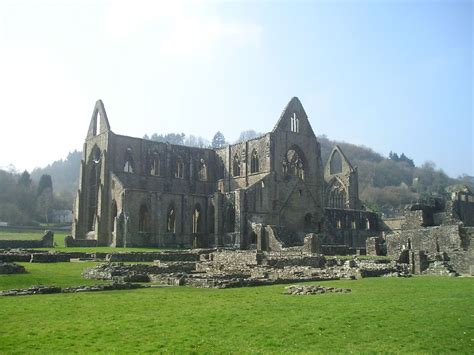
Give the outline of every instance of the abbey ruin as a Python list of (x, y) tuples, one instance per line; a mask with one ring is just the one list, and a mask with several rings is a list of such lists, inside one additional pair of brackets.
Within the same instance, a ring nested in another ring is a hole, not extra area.
[(473, 257), (470, 242), (474, 234), (474, 196), (469, 189), (450, 191), (450, 201), (423, 205), (413, 205), (401, 219), (383, 221), (374, 213), (365, 209), (359, 198), (357, 167), (353, 167), (340, 148), (335, 146), (327, 162), (322, 163), (320, 146), (300, 100), (294, 96), (286, 106), (272, 131), (260, 137), (217, 149), (188, 147), (119, 135), (112, 132), (102, 100), (96, 103), (84, 145), (79, 187), (74, 208), (74, 216), (70, 246), (159, 247), (182, 248), (228, 248), (266, 252), (288, 250), (305, 245), (305, 237), (309, 235), (310, 245), (303, 246), (326, 255), (362, 254), (389, 255), (417, 266), (419, 272), (430, 267), (430, 262), (447, 260), (453, 254), (458, 261), (458, 269), (465, 273), (472, 273)]
[(325, 234), (328, 243), (357, 248), (365, 247), (365, 238), (378, 229), (376, 215), (360, 208), (357, 169), (353, 168), (339, 147), (335, 147), (328, 162), (323, 167), (319, 144), (300, 101), (294, 97), (287, 105), (273, 130), (261, 137), (218, 149), (207, 149), (182, 146), (117, 135), (111, 131), (102, 101), (96, 103), (84, 147), (79, 190), (74, 211), (73, 234), (75, 238), (96, 240), (98, 245), (123, 246), (199, 247), (230, 246), (245, 249), (256, 247), (264, 250), (271, 249), (273, 242), (279, 240), (286, 246), (302, 244), (305, 233)]

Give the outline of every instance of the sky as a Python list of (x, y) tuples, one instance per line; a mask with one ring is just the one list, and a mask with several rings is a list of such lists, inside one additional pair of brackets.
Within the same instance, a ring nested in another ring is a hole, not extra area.
[(170, 1), (46, 1), (0, 0), (0, 167), (15, 166), (17, 170), (31, 170), (65, 158), (70, 151), (82, 149), (95, 101), (103, 99), (113, 133), (138, 137), (159, 133), (182, 132), (210, 139), (219, 129), (230, 142), (237, 139), (241, 131), (251, 129), (261, 133), (271, 131), (288, 101), (294, 96), (300, 97), (315, 133), (336, 140), (367, 146), (386, 156), (391, 151), (404, 153), (419, 165), (430, 160), (451, 176), (474, 175), (473, 74), (473, 1), (450, 0), (440, 1)]

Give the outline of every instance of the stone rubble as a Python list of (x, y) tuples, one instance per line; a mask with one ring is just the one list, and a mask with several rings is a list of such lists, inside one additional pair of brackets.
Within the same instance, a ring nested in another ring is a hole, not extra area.
[(8, 290), (0, 291), (0, 296), (21, 296), (25, 295), (46, 294), (69, 293), (89, 292), (98, 291), (125, 290), (149, 287), (150, 286), (145, 285), (129, 283), (113, 283), (111, 284), (103, 284), (87, 286), (76, 286), (63, 288), (54, 286), (45, 286), (41, 285), (33, 286), (23, 289), (12, 289)]
[(26, 271), (24, 267), (15, 263), (4, 262), (0, 261), (0, 274), (11, 274), (26, 273)]
[(286, 286), (285, 289), (284, 294), (289, 295), (312, 295), (328, 293), (347, 293), (351, 292), (351, 289), (347, 288), (326, 287), (318, 285), (309, 285), (305, 286), (297, 285)]
[(298, 254), (293, 251), (274, 253), (265, 253), (253, 251), (230, 251), (226, 250), (202, 255), (199, 262), (165, 262), (157, 261), (154, 265), (113, 263), (102, 264), (84, 271), (83, 277), (91, 279), (110, 280), (122, 282), (151, 282), (166, 285), (180, 286), (184, 285), (207, 288), (229, 288), (291, 283), (307, 281), (318, 281), (386, 276), (395, 277), (405, 277), (410, 276), (407, 265), (385, 260), (359, 260), (355, 258), (346, 261), (335, 258), (326, 259), (323, 255), (314, 255)]

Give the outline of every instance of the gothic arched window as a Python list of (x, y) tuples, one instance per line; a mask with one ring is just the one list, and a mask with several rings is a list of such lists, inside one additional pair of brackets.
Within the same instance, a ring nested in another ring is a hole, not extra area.
[(150, 165), (150, 175), (156, 176), (160, 176), (161, 174), (161, 170), (160, 172), (161, 167), (160, 157), (158, 153), (156, 152), (155, 151), (152, 155)]
[(207, 166), (205, 163), (204, 159), (201, 159), (199, 163), (198, 170), (198, 179), (201, 181), (207, 181)]
[(128, 147), (125, 153), (123, 172), (132, 173), (134, 172), (134, 168), (133, 155), (132, 148)]
[(255, 149), (252, 151), (251, 158), (251, 173), (254, 173), (259, 172), (259, 157), (257, 152)]
[(287, 153), (284, 160), (283, 165), (283, 173), (286, 175), (292, 175), (300, 178), (304, 181), (305, 173), (305, 166), (303, 157), (302, 153), (298, 153), (297, 149), (290, 149)]
[(168, 232), (175, 233), (176, 229), (176, 221), (175, 210), (173, 206), (170, 206), (167, 216), (167, 222), (166, 227), (167, 225), (166, 231)]
[(335, 150), (331, 157), (330, 164), (330, 174), (337, 174), (342, 172), (342, 158), (340, 153), (338, 152), (340, 151)]
[(232, 168), (233, 176), (235, 177), (240, 176), (241, 173), (240, 168), (240, 159), (238, 155), (239, 154), (235, 154), (234, 158), (233, 159), (233, 166), (232, 164), (233, 170)]
[(175, 170), (175, 178), (183, 179), (184, 177), (184, 163), (180, 156), (178, 157), (176, 161)]
[(192, 215), (192, 232), (195, 233), (201, 233), (202, 231), (202, 225), (201, 227), (202, 221), (201, 208), (199, 204), (196, 204)]

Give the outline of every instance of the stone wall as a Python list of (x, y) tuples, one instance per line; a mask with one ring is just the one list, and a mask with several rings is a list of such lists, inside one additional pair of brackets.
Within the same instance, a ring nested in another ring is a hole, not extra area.
[(0, 240), (0, 249), (26, 248), (54, 248), (54, 234), (51, 230), (47, 230), (40, 240)]
[(414, 211), (405, 211), (405, 219), (401, 226), (401, 229), (415, 229), (420, 228), (426, 225), (424, 217), (424, 212), (421, 210), (416, 210)]
[(462, 274), (471, 274), (474, 263), (473, 249), (471, 245), (474, 235), (471, 227), (462, 227), (462, 225), (443, 225), (438, 226), (398, 231), (386, 234), (387, 255), (395, 259), (403, 258), (405, 253), (407, 258), (413, 252), (416, 259), (420, 252), (429, 253), (446, 252), (449, 258), (449, 262), (453, 265), (456, 265), (456, 271)]
[(377, 256), (385, 255), (386, 253), (385, 241), (383, 238), (379, 237), (370, 237), (372, 238), (367, 238), (366, 245), (366, 255)]
[(321, 252), (321, 243), (320, 239), (316, 234), (312, 233), (306, 235), (304, 239), (303, 252), (307, 254), (320, 254)]
[(100, 291), (125, 290), (135, 289), (149, 287), (144, 285), (139, 284), (125, 283), (114, 283), (112, 284), (103, 284), (88, 286), (75, 286), (62, 288), (54, 286), (46, 286), (40, 285), (27, 288), (23, 289), (13, 289), (0, 291), (0, 296), (12, 296), (35, 295), (45, 294), (68, 293), (93, 292)]
[(199, 261), (199, 255), (204, 251), (196, 251), (192, 252), (186, 251), (181, 252), (147, 252), (111, 253), (106, 255), (106, 260), (112, 262), (151, 262), (156, 260), (165, 261)]
[(380, 228), (385, 231), (394, 231), (402, 229), (402, 225), (405, 224), (405, 217), (403, 216), (404, 217), (390, 218), (383, 218), (381, 219)]
[(67, 247), (97, 247), (97, 240), (93, 239), (75, 239), (71, 236), (66, 236), (64, 240), (66, 248)]
[(325, 264), (325, 260), (323, 256), (317, 255), (312, 256), (306, 255), (298, 255), (270, 254), (266, 254), (263, 260), (262, 264), (270, 267), (279, 269), (287, 267), (296, 266), (307, 266), (315, 268), (322, 268)]
[(213, 262), (218, 264), (239, 265), (256, 265), (261, 262), (261, 258), (260, 258), (262, 254), (255, 251), (219, 251), (212, 254), (211, 258)]

